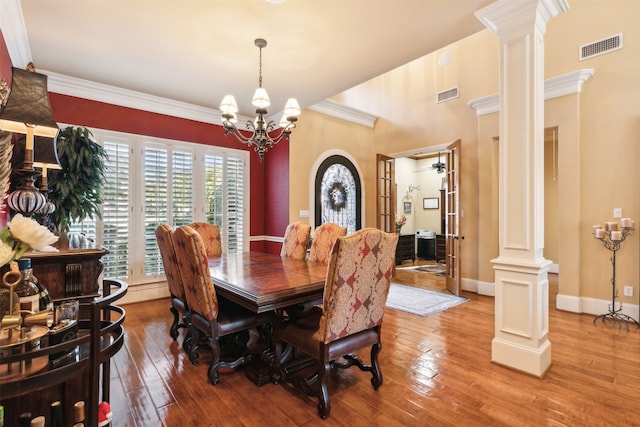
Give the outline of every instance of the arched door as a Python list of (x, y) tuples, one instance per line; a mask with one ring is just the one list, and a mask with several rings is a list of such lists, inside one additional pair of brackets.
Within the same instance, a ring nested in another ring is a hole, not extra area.
[(353, 163), (343, 156), (333, 155), (324, 160), (317, 170), (314, 188), (315, 198), (315, 227), (327, 222), (332, 222), (347, 228), (347, 233), (353, 232), (361, 228), (361, 182), (360, 177)]

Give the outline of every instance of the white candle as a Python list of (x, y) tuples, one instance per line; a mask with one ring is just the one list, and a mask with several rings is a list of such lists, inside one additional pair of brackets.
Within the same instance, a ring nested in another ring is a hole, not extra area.
[(605, 230), (601, 228), (600, 228), (595, 231), (595, 237), (599, 239), (601, 239), (605, 237)]
[(618, 224), (615, 222), (606, 222), (606, 224), (605, 226), (607, 231), (614, 231), (618, 230)]
[(621, 221), (621, 226), (624, 228), (630, 228), (631, 226), (631, 219), (629, 218), (622, 218)]
[(596, 234), (596, 231), (599, 229), (601, 229), (601, 225), (592, 225), (593, 233), (594, 234)]
[(612, 231), (611, 234), (611, 240), (616, 241), (617, 241), (621, 240), (622, 236), (622, 232), (620, 231)]

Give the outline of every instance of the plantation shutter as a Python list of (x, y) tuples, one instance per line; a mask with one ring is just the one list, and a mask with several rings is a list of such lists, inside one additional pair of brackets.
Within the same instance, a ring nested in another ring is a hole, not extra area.
[(205, 155), (205, 196), (206, 200), (205, 217), (208, 223), (220, 225), (224, 251), (231, 253), (244, 251), (244, 234), (245, 223), (244, 219), (245, 205), (245, 162), (242, 158), (223, 156)]
[(174, 151), (172, 155), (172, 186), (171, 190), (172, 200), (172, 206), (173, 226), (185, 225), (192, 222), (194, 208), (193, 205), (193, 172), (194, 162), (192, 153)]
[(168, 151), (165, 149), (146, 147), (143, 155), (144, 173), (144, 276), (156, 276), (164, 273), (161, 259), (155, 236), (155, 230), (159, 224), (167, 223), (168, 213)]
[(109, 250), (109, 254), (103, 257), (104, 271), (104, 277), (127, 279), (129, 275), (129, 255), (130, 251), (129, 242), (130, 229), (129, 225), (130, 217), (129, 181), (130, 175), (130, 149), (129, 144), (105, 141), (104, 147), (108, 157), (106, 162), (105, 183), (103, 189), (103, 198), (104, 202), (102, 206), (103, 225), (102, 236), (103, 245)]
[(223, 172), (223, 156), (205, 155), (205, 201), (206, 199), (205, 214), (206, 222), (212, 224), (219, 225), (222, 232), (223, 206)]
[(226, 201), (225, 205), (227, 210), (226, 214), (227, 218), (226, 228), (227, 238), (227, 251), (231, 253), (243, 251), (244, 209), (245, 211), (244, 200), (244, 190), (245, 186), (244, 177), (244, 162), (241, 158), (228, 157), (226, 163)]
[[(159, 224), (166, 223), (175, 227), (195, 221), (204, 221), (220, 226), (224, 252), (245, 251), (248, 245), (246, 216), (249, 203), (245, 191), (249, 185), (246, 167), (248, 160), (247, 152), (151, 138), (103, 131), (94, 131), (107, 153), (105, 179), (103, 190), (102, 220), (85, 219), (82, 223), (71, 224), (71, 231), (80, 231), (108, 249), (109, 253), (102, 258), (104, 266), (104, 277), (124, 280), (133, 285), (158, 282), (164, 280), (164, 271), (155, 236), (155, 229)], [(205, 160), (196, 162), (196, 158)]]

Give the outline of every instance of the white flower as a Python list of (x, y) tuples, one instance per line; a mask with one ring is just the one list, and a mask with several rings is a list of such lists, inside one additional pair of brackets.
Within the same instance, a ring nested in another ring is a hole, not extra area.
[(58, 250), (50, 246), (58, 240), (58, 236), (56, 236), (45, 227), (39, 224), (33, 219), (24, 217), (20, 214), (16, 214), (11, 220), (8, 226), (10, 231), (14, 238), (28, 245), (34, 249), (47, 252), (54, 252)]
[(15, 254), (15, 252), (11, 246), (7, 245), (4, 241), (0, 240), (0, 266), (3, 266), (12, 260)]

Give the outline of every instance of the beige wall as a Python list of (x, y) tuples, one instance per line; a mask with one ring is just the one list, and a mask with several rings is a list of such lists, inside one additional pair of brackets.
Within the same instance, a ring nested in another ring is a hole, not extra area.
[[(329, 152), (333, 153), (338, 150), (349, 159), (353, 161), (362, 174), (364, 199), (365, 199), (363, 227), (375, 227), (375, 156), (376, 152), (372, 144), (373, 134), (373, 129), (348, 122), (308, 110), (304, 110), (292, 135), (290, 145), (290, 189), (289, 222), (299, 221), (306, 222), (313, 225), (312, 197), (311, 188), (315, 178), (314, 166), (320, 158), (325, 158)], [(300, 210), (309, 211), (310, 217), (304, 218), (299, 216)]]
[[(545, 102), (545, 128), (558, 127), (558, 260), (561, 275), (560, 294), (604, 299), (610, 298), (611, 267), (608, 253), (590, 234), (591, 225), (611, 220), (613, 207), (621, 207), (625, 217), (632, 217), (640, 224), (639, 160), (640, 128), (640, 46), (640, 1), (592, 0), (569, 0), (571, 10), (548, 22), (545, 40), (545, 79), (592, 67), (596, 74), (584, 84), (582, 93), (552, 99)], [(318, 156), (328, 149), (342, 149), (356, 158), (363, 172), (366, 189), (366, 226), (375, 226), (375, 152), (392, 155), (462, 140), (461, 165), (461, 209), (465, 212), (461, 222), (462, 246), (462, 277), (483, 282), (493, 282), (493, 270), (490, 261), (498, 255), (497, 223), (497, 186), (493, 177), (496, 169), (498, 125), (497, 113), (477, 117), (467, 101), (498, 93), (498, 40), (486, 30), (337, 95), (333, 99), (375, 114), (379, 117), (373, 130), (305, 110), (291, 145), (291, 220), (297, 220), (299, 209), (309, 209), (309, 170)], [(634, 298), (620, 297), (623, 302), (638, 304), (639, 258), (640, 237), (635, 231), (618, 254), (618, 285), (634, 285)], [(618, 33), (623, 32), (624, 46), (622, 50), (578, 62), (578, 46)], [(439, 104), (434, 103), (436, 92), (459, 86), (461, 97)], [(441, 67), (437, 61), (446, 50), (451, 53), (451, 63)]]

